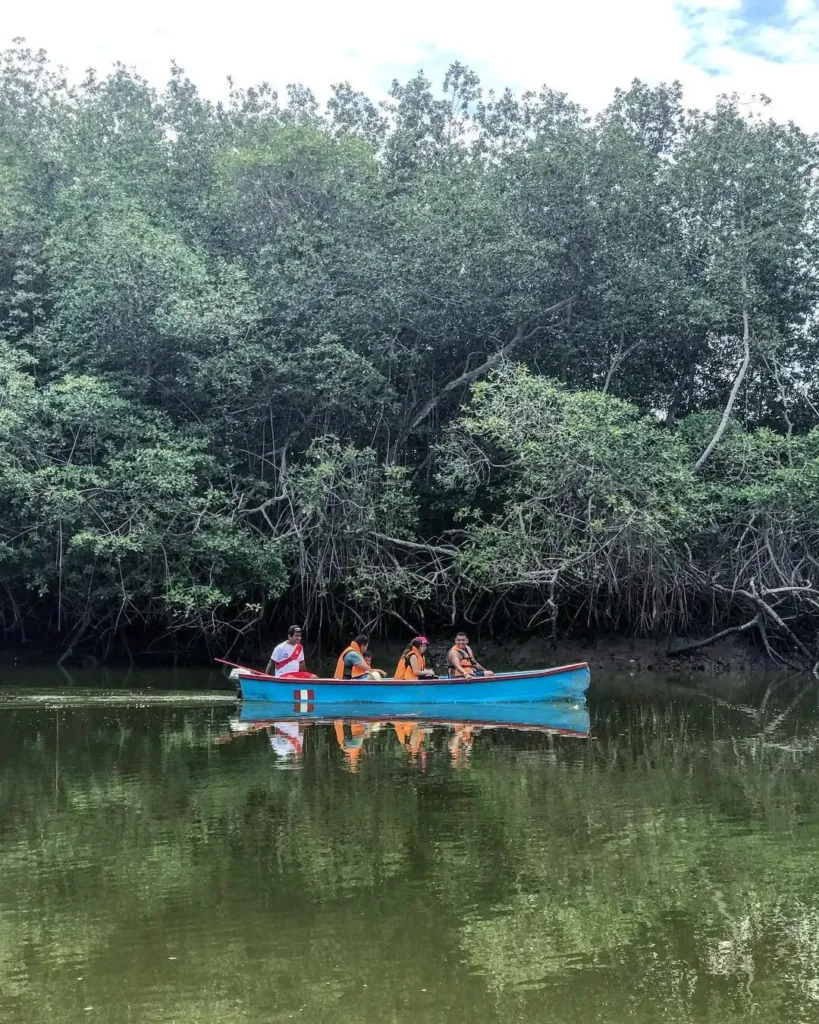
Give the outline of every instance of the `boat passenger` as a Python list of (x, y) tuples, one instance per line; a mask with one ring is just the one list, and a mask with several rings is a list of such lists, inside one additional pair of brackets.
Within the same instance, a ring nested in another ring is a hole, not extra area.
[(370, 678), (375, 679), (383, 679), (387, 678), (387, 674), (385, 671), (378, 669), (372, 667), (372, 655), (369, 651), (365, 651), (363, 656), (368, 668)]
[(431, 668), (427, 668), (425, 656), (429, 642), (425, 636), (416, 636), (401, 655), (393, 679), (409, 681), (427, 678), (435, 678), (435, 673)]
[(447, 657), (447, 663), (448, 673), (451, 678), (467, 678), (477, 676), (491, 676), (495, 674), (481, 665), (477, 660), (469, 644), (468, 637), (464, 631), (460, 631), (455, 635), (453, 646), (449, 651)]
[(289, 627), (287, 640), (279, 644), (273, 651), (266, 669), (266, 674), (280, 676), (305, 671), (304, 653), (302, 643), (302, 632), (301, 627), (295, 625)]
[(369, 670), (365, 657), (368, 647), (368, 637), (362, 633), (344, 649), (338, 659), (334, 674), (334, 679), (352, 679), (369, 678)]

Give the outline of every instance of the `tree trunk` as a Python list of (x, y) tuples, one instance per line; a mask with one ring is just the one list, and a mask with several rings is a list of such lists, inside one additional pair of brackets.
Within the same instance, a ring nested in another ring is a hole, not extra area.
[(696, 463), (694, 468), (696, 473), (700, 471), (712, 454), (727, 428), (738, 393), (745, 377), (750, 363), (750, 344), (749, 323), (747, 301), (747, 283), (745, 274), (743, 271), (743, 298), (742, 309), (743, 331), (743, 358), (730, 393), (728, 401), (717, 429), (709, 444)]
[(624, 334), (621, 330), (619, 343), (617, 351), (611, 362), (601, 394), (607, 394), (615, 373), (633, 351), (635, 351), (642, 344), (644, 339), (639, 339), (630, 345), (627, 349), (623, 350), (624, 338)]

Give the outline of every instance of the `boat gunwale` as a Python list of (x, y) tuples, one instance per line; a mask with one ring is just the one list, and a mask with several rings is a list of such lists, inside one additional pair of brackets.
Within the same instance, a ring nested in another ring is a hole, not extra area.
[(480, 684), (543, 678), (575, 671), (589, 670), (589, 663), (583, 662), (547, 669), (533, 670), (463, 678), (438, 677), (409, 680), (398, 680), (390, 678), (376, 680), (360, 678), (356, 679), (331, 679), (325, 678), (305, 679), (296, 677), (274, 676), (250, 670), (246, 672), (238, 671), (238, 678), (253, 681), (285, 683), (300, 683), (305, 687), (313, 688), (320, 685), (366, 686), (370, 687), (379, 686), (389, 687), (393, 686), (476, 685)]

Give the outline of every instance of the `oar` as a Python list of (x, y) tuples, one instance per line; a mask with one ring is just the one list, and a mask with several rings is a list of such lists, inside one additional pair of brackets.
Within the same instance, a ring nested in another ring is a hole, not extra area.
[(230, 667), (239, 669), (243, 671), (258, 677), (262, 677), (268, 679), (274, 679), (275, 677), (266, 673), (258, 671), (236, 663), (220, 658), (215, 658), (214, 661), (226, 665)]

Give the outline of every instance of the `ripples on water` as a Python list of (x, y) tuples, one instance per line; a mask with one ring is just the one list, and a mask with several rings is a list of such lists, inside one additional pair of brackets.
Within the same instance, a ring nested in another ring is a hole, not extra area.
[(283, 1022), (291, 1020), (389, 1022), (667, 1022), (812, 1021), (819, 1019), (819, 736), (815, 689), (780, 683), (771, 692), (734, 685), (729, 702), (667, 685), (600, 686), (587, 723), (581, 707), (550, 723), (542, 708), (537, 729), (507, 718), (502, 728), (492, 723), (331, 719), (296, 723), (286, 714), (270, 718), (202, 690), (170, 695), (146, 690), (134, 702), (121, 691), (0, 692), (0, 1022)]

